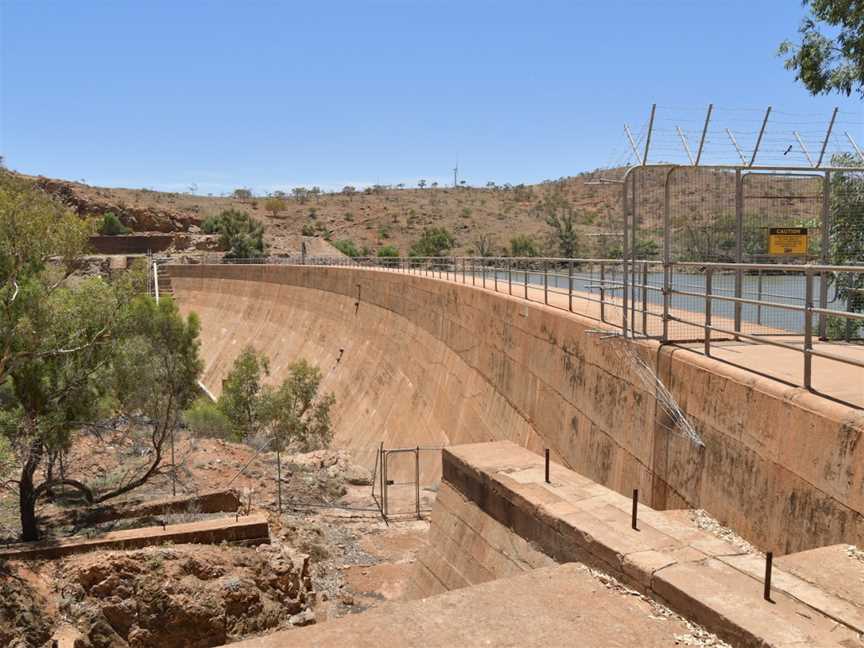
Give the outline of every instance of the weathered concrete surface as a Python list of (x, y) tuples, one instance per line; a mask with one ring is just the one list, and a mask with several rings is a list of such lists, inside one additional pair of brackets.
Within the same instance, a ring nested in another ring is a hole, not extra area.
[(413, 602), (388, 604), (369, 611), (316, 625), (299, 628), (233, 644), (231, 648), (322, 648), (439, 647), (444, 648), (486, 646), (532, 648), (548, 648), (558, 646), (601, 646), (614, 648), (677, 646), (676, 635), (689, 635), (690, 629), (678, 619), (653, 616), (651, 606), (643, 600), (608, 589), (577, 564), (538, 569), (533, 572)]
[[(375, 447), (383, 440), (387, 446), (465, 443), (505, 439), (541, 453), (548, 446), (557, 460), (600, 483), (626, 494), (638, 487), (645, 501), (656, 508), (703, 508), (762, 549), (785, 553), (840, 542), (864, 544), (864, 413), (715, 360), (645, 342), (638, 345), (640, 356), (660, 374), (706, 443), (703, 449), (669, 430), (652, 391), (637, 378), (628, 359), (615, 351), (614, 343), (586, 333), (599, 328), (597, 321), (449, 281), (367, 269), (275, 266), (171, 266), (173, 282), (182, 310), (201, 315), (206, 385), (217, 394), (233, 359), (248, 342), (272, 356), (272, 381), (283, 378), (288, 364), (300, 355), (319, 365), (325, 373), (324, 388), (335, 392), (336, 446), (353, 448), (371, 468)], [(424, 465), (424, 480), (434, 480), (438, 465)]]
[(442, 482), (433, 509), (427, 545), (419, 552), (406, 597), (413, 600), (501, 578), (514, 576), (538, 568), (554, 565), (555, 561), (534, 547), (512, 530), (486, 514), (473, 502), (467, 499), (446, 482)]
[(240, 509), (241, 504), (238, 491), (229, 489), (180, 496), (151, 499), (133, 498), (107, 505), (66, 510), (59, 514), (39, 518), (42, 522), (51, 526), (61, 524), (97, 524), (109, 521), (142, 517), (183, 513), (206, 514), (221, 512), (234, 512)]
[[(559, 563), (580, 562), (600, 569), (628, 582), (631, 586), (668, 604), (672, 609), (739, 646), (786, 646), (853, 645), (864, 628), (862, 609), (827, 588), (816, 586), (781, 568), (775, 567), (771, 603), (763, 600), (764, 559), (756, 554), (749, 554), (681, 519), (679, 514), (655, 511), (644, 505), (639, 508), (637, 531), (631, 528), (631, 500), (558, 465), (552, 465), (550, 483), (545, 483), (543, 459), (509, 442), (453, 446), (443, 452), (443, 484), (475, 503), (483, 512)], [(446, 556), (457, 555), (472, 548), (442, 544), (439, 551)], [(858, 580), (849, 573), (835, 576), (838, 582), (853, 588)], [(470, 584), (483, 578), (470, 572), (464, 578)], [(446, 570), (441, 582), (450, 580)]]
[(269, 544), (269, 525), (266, 517), (262, 515), (223, 518), (161, 527), (149, 527), (112, 532), (85, 539), (78, 537), (57, 540), (7, 545), (0, 550), (0, 559), (46, 559), (98, 549), (129, 549), (170, 542), (176, 543), (213, 544), (222, 542), (252, 544)]

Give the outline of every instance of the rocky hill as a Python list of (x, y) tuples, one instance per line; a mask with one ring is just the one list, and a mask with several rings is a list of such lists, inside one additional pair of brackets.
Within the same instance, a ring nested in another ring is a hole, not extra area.
[(204, 218), (230, 208), (246, 212), (264, 223), (268, 247), (275, 254), (295, 253), (301, 234), (334, 242), (349, 240), (360, 250), (373, 254), (383, 246), (392, 245), (405, 255), (426, 227), (445, 227), (455, 236), (455, 254), (478, 253), (482, 250), (497, 254), (508, 248), (514, 236), (525, 235), (533, 238), (541, 252), (558, 254), (546, 219), (549, 212), (571, 210), (575, 213), (581, 254), (599, 254), (598, 244), (607, 238), (595, 235), (614, 229), (610, 220), (619, 213), (620, 185), (597, 183), (592, 173), (579, 176), (533, 185), (444, 188), (435, 186), (415, 189), (378, 186), (364, 190), (347, 189), (333, 193), (308, 192), (304, 195), (284, 197), (284, 207), (269, 210), (267, 196), (216, 196), (161, 192), (152, 190), (96, 187), (77, 182), (39, 177), (34, 180), (45, 190), (58, 196), (82, 215), (97, 215), (111, 211), (135, 232), (185, 232), (197, 234)]

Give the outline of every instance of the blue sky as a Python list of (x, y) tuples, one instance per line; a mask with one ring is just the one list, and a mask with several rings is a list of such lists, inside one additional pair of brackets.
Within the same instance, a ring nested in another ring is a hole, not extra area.
[(92, 184), (178, 190), (196, 184), (200, 193), (219, 193), (243, 185), (261, 191), (304, 185), (338, 188), (344, 185), (447, 180), (456, 161), (471, 184), (532, 182), (569, 175), (624, 160), (627, 151), (621, 125), (627, 121), (637, 133), (643, 128), (651, 102), (659, 104), (656, 158), (681, 155), (674, 126), (686, 129), (692, 148), (708, 102), (719, 106), (711, 153), (719, 161), (735, 153), (721, 140), (723, 126), (731, 126), (743, 141), (752, 136), (765, 105), (773, 105), (778, 123), (770, 145), (783, 148), (792, 128), (800, 128), (813, 149), (834, 105), (842, 108), (839, 132), (846, 129), (864, 145), (860, 99), (808, 96), (774, 54), (781, 39), (794, 37), (804, 10), (797, 0), (702, 1), (485, 2), (353, 1), (339, 2), (69, 1), (59, 2), (0, 0), (0, 151), (9, 166), (23, 172), (86, 181)]

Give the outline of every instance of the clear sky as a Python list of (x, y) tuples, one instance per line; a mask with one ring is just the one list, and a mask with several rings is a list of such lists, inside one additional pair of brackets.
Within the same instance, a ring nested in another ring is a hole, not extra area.
[(289, 2), (193, 1), (0, 0), (0, 151), (9, 167), (28, 173), (86, 181), (91, 184), (182, 190), (195, 183), (200, 193), (218, 193), (243, 185), (262, 191), (301, 185), (340, 188), (344, 185), (448, 180), (457, 161), (464, 178), (473, 184), (531, 182), (568, 175), (625, 160), (624, 121), (639, 135), (652, 102), (659, 104), (656, 158), (668, 159), (681, 154), (673, 127), (686, 128), (693, 148), (707, 103), (718, 105), (711, 155), (728, 160), (734, 149), (720, 153), (723, 126), (730, 125), (744, 141), (756, 131), (766, 104), (780, 111), (771, 146), (784, 147), (793, 127), (800, 127), (810, 148), (814, 148), (835, 104), (840, 106), (842, 126), (863, 144), (861, 99), (836, 97), (811, 98), (784, 68), (775, 51), (783, 38), (794, 37), (804, 11), (799, 0), (592, 1), (322, 1)]

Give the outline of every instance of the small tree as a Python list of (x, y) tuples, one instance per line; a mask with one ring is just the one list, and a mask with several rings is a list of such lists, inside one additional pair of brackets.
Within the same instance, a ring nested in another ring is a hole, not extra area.
[(400, 254), (399, 249), (392, 245), (385, 245), (378, 250), (377, 257), (384, 260), (383, 265), (393, 267), (397, 265)]
[(242, 439), (258, 431), (260, 414), (259, 405), (263, 388), (263, 379), (269, 375), (269, 362), (266, 355), (258, 352), (251, 346), (247, 346), (240, 353), (222, 384), (222, 392), (218, 401), (219, 408), (231, 424), (235, 438)]
[(307, 201), (309, 196), (309, 190), (304, 187), (296, 187), (292, 189), (292, 194), (297, 202), (304, 205)]
[(425, 179), (420, 179), (417, 184), (418, 184), (418, 186), (421, 190), (425, 188), (427, 183)]
[(172, 298), (163, 298), (157, 303), (153, 298), (144, 295), (134, 300), (125, 318), (121, 339), (114, 362), (117, 397), (125, 412), (141, 412), (151, 424), (150, 441), (152, 452), (144, 466), (137, 475), (113, 490), (98, 497), (97, 502), (123, 494), (143, 484), (161, 469), (165, 443), (170, 440), (170, 454), (172, 477), (172, 492), (176, 495), (176, 468), (174, 452), (174, 433), (182, 413), (194, 400), (198, 393), (197, 383), (203, 369), (203, 363), (199, 356), (199, 340), (200, 324), (194, 312), (184, 320)]
[(533, 237), (523, 234), (519, 234), (510, 239), (510, 255), (516, 257), (534, 257), (539, 256), (539, 249)]
[(233, 209), (222, 211), (219, 215), (208, 217), (202, 224), (202, 228), (205, 233), (218, 233), (220, 237), (220, 244), (228, 251), (225, 258), (248, 259), (264, 257), (265, 247), (263, 239), (264, 229), (262, 224), (250, 217), (247, 213)]
[(490, 234), (481, 234), (476, 240), (474, 245), (476, 254), (482, 257), (488, 257), (493, 255), (494, 241)]
[(445, 255), (455, 246), (455, 240), (452, 234), (446, 228), (440, 227), (425, 228), (420, 239), (412, 245), (409, 252), (410, 256), (421, 257), (436, 257)]
[(553, 228), (554, 232), (555, 241), (562, 257), (569, 258), (575, 257), (577, 248), (578, 238), (578, 234), (576, 230), (576, 218), (575, 214), (571, 208), (567, 207), (559, 209), (551, 210), (547, 213), (546, 219), (546, 223)]
[(109, 211), (104, 214), (99, 229), (99, 233), (106, 236), (127, 235), (131, 232), (131, 229), (124, 225), (114, 213)]
[(280, 197), (272, 196), (265, 201), (264, 206), (265, 210), (271, 213), (272, 217), (277, 217), (279, 213), (287, 207), (284, 199)]
[(238, 188), (233, 191), (232, 196), (234, 198), (241, 201), (250, 200), (253, 195), (251, 189), (247, 188)]

